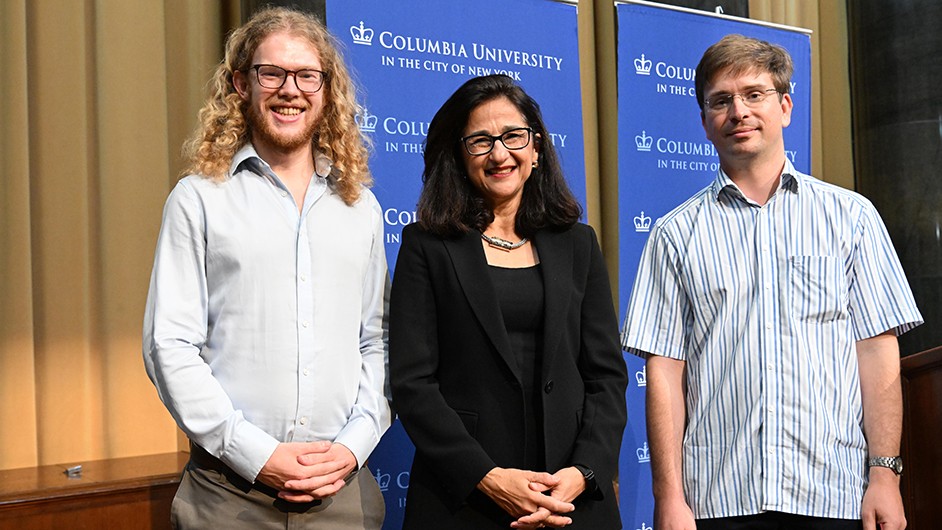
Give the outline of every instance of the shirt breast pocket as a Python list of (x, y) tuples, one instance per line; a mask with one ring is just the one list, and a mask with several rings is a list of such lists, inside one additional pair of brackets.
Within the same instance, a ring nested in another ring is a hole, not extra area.
[(848, 293), (841, 259), (833, 256), (794, 256), (790, 259), (790, 274), (792, 297), (792, 310), (795, 317), (803, 321), (828, 322), (847, 317)]

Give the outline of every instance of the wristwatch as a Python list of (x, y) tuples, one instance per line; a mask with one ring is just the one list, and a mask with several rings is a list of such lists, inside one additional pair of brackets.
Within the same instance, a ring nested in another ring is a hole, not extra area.
[(903, 468), (902, 460), (901, 456), (897, 456), (893, 457), (873, 457), (868, 460), (868, 466), (872, 467), (876, 466), (889, 468), (897, 475), (901, 475)]
[(584, 493), (591, 495), (598, 490), (598, 486), (594, 472), (590, 469), (580, 464), (574, 464), (573, 466), (583, 475), (586, 485)]

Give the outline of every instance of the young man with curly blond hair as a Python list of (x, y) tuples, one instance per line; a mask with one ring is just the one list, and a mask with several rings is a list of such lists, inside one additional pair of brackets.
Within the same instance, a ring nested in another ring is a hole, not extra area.
[(228, 37), (225, 56), (212, 78), (210, 98), (200, 113), (201, 126), (186, 146), (190, 167), (168, 197), (158, 240), (145, 317), (143, 350), (147, 372), (165, 405), (191, 442), (191, 456), (172, 506), (172, 520), (176, 528), (380, 528), (384, 515), (383, 498), (371, 473), (358, 473), (392, 418), (386, 393), (386, 296), (388, 280), (384, 250), (381, 208), (370, 191), (365, 144), (353, 119), (356, 107), (353, 86), (332, 38), (320, 22), (306, 14), (282, 7), (262, 10)]

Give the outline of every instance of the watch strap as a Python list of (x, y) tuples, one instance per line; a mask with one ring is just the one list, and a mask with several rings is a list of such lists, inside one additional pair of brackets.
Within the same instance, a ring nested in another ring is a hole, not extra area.
[(900, 475), (903, 469), (902, 460), (901, 456), (887, 457), (882, 456), (878, 457), (872, 457), (868, 459), (868, 467), (885, 467), (893, 470), (895, 474)]
[(580, 464), (574, 464), (573, 466), (583, 475), (586, 485), (585, 493), (590, 494), (594, 494), (598, 490), (598, 486), (594, 471), (587, 467)]

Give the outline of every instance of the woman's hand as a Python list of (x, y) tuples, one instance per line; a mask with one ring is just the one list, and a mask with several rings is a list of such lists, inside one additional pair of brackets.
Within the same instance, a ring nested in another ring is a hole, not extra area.
[[(574, 505), (551, 495), (546, 495), (539, 490), (548, 491), (560, 486), (560, 480), (557, 476), (547, 473), (508, 468), (495, 467), (478, 483), (478, 488), (509, 514), (518, 519), (510, 527), (521, 529), (548, 527), (564, 527), (572, 522), (571, 518), (561, 515), (574, 510)], [(580, 473), (578, 479), (583, 480)]]
[[(576, 467), (567, 467), (550, 476), (557, 480), (554, 486), (549, 483), (532, 481), (529, 485), (530, 489), (545, 495), (548, 493), (551, 497), (570, 504), (575, 499), (585, 490), (586, 484), (582, 474)], [(535, 512), (519, 518), (511, 527), (520, 529), (537, 528), (541, 526), (558, 526), (550, 523), (557, 521), (546, 508), (541, 507)], [(571, 522), (570, 518), (557, 516), (558, 519), (566, 519)]]
[(586, 489), (586, 483), (583, 474), (575, 467), (571, 466), (560, 470), (551, 476), (556, 479), (556, 485), (552, 486), (538, 482), (531, 482), (530, 488), (537, 492), (544, 493), (549, 492), (550, 496), (565, 502), (570, 503), (580, 495)]

